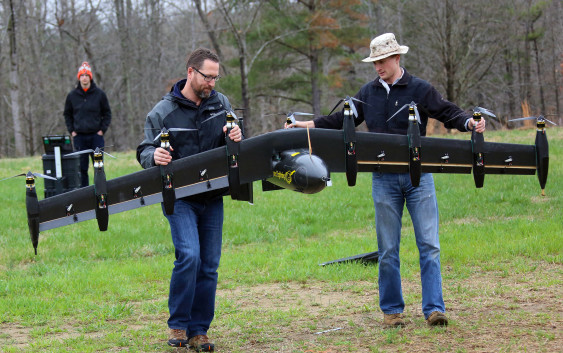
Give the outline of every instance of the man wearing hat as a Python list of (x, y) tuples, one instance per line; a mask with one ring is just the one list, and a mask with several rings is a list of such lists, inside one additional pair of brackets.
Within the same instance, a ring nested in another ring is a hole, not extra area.
[[(442, 282), (440, 266), (440, 248), (438, 232), (438, 207), (432, 173), (422, 173), (418, 188), (411, 185), (409, 173), (383, 173), (375, 172), (372, 178), (372, 195), (374, 202), (379, 261), (379, 283), (380, 307), (384, 314), (384, 326), (401, 326), (405, 324), (402, 314), (405, 306), (402, 294), (399, 252), (403, 209), (405, 202), (412, 220), (417, 246), (419, 250), (422, 288), (422, 310), (429, 326), (447, 325), (448, 320), (446, 316), (442, 292)], [(401, 55), (406, 54), (409, 48), (398, 44), (393, 33), (387, 33), (374, 38), (370, 45), (370, 56), (362, 60), (366, 62), (372, 62), (378, 77), (362, 87), (354, 97), (368, 104), (356, 104), (358, 117), (355, 121), (356, 126), (365, 121), (370, 132), (407, 135), (409, 110), (405, 109), (389, 120), (403, 106), (414, 101), (417, 105), (421, 120), (420, 129), (421, 136), (425, 136), (428, 117), (440, 120), (448, 129), (455, 128), (462, 132), (474, 129), (479, 132), (486, 130), (484, 118), (477, 124), (471, 116), (452, 103), (442, 98), (439, 92), (429, 83), (408, 73), (400, 64)], [(309, 121), (297, 122), (286, 127), (299, 127), (341, 129), (343, 125), (343, 110), (327, 116), (321, 116)]]
[[(68, 94), (65, 102), (64, 115), (67, 129), (74, 139), (74, 146), (77, 151), (104, 147), (104, 135), (108, 128), (111, 122), (111, 111), (106, 94), (98, 87), (93, 80), (91, 68), (88, 62), (83, 62), (78, 70), (77, 76), (78, 82), (77, 87)], [(89, 186), (88, 170), (89, 162), (89, 154), (81, 154), (80, 159), (81, 181), (81, 187)]]

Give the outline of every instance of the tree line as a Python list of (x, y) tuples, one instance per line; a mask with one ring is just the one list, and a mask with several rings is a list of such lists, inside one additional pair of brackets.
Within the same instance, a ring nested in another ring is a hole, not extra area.
[(108, 95), (113, 115), (112, 123), (106, 137), (106, 144), (117, 150), (133, 150), (142, 139), (145, 116), (178, 79), (185, 78), (185, 58), (190, 51), (201, 46), (212, 48), (221, 57), (221, 79), (215, 88), (229, 97), (233, 107), (242, 109), (246, 135), (251, 136), (281, 128), (288, 111), (328, 114), (341, 97), (355, 94), (361, 86), (377, 76), (372, 65), (360, 61), (369, 54), (369, 42), (377, 35), (393, 31), (400, 43), (410, 47), (409, 53), (403, 56), (402, 63), (408, 71), (431, 82), (447, 99), (468, 110), (475, 106), (483, 106), (495, 112), (498, 118), (489, 119), (491, 128), (516, 127), (507, 119), (542, 114), (552, 121), (562, 123), (561, 99), (563, 74), (563, 3), (555, 0), (473, 0), (213, 0), (174, 1), (170, 0), (0, 0), (0, 123), (0, 157), (42, 154), (42, 136), (67, 134), (62, 113), (66, 94), (77, 85), (76, 72), (82, 61), (88, 61), (92, 67), (95, 82)]

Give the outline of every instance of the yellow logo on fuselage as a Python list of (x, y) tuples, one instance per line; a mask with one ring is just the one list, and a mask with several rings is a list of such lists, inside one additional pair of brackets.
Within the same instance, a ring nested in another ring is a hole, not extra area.
[(292, 175), (297, 171), (294, 170), (292, 171), (288, 171), (284, 173), (283, 172), (275, 171), (273, 172), (273, 176), (285, 181), (287, 184), (291, 184), (292, 179)]

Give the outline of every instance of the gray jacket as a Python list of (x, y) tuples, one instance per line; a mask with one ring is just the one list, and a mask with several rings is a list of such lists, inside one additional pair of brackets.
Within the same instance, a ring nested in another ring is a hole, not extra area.
[(160, 140), (153, 141), (163, 127), (169, 128), (179, 128), (194, 129), (194, 131), (180, 131), (170, 132), (170, 143), (173, 149), (171, 153), (173, 160), (189, 156), (225, 145), (225, 138), (222, 127), (226, 124), (226, 111), (232, 109), (228, 99), (220, 93), (213, 90), (209, 98), (203, 100), (199, 106), (179, 93), (186, 83), (186, 78), (176, 83), (169, 93), (164, 96), (155, 106), (147, 116), (145, 124), (145, 138), (137, 148), (137, 159), (143, 168), (147, 168), (155, 166), (153, 154), (156, 148), (160, 146)]

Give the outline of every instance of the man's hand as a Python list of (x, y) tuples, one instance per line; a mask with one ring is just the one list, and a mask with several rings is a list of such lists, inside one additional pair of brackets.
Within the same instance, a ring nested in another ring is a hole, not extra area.
[(104, 134), (102, 130), (100, 130), (96, 133), (100, 136), (103, 136)]
[[(172, 161), (172, 157), (168, 151), (160, 147), (157, 147), (154, 153), (153, 159), (154, 158), (155, 165), (166, 165)], [(172, 150), (173, 150), (171, 146), (170, 148)]]
[[(229, 134), (229, 138), (233, 141), (236, 142), (240, 142), (242, 139), (242, 132), (239, 126), (237, 125), (235, 125), (231, 130)], [(223, 132), (226, 133), (227, 129), (227, 128), (225, 125), (223, 128)]]
[(73, 137), (77, 136), (77, 134), (74, 130), (73, 132), (72, 130), (71, 135)]
[(476, 132), (482, 133), (484, 132), (486, 128), (486, 124), (485, 119), (481, 118), (481, 119), (477, 125), (476, 122), (473, 118), (470, 118), (468, 125), (468, 129), (471, 130), (475, 129)]
[(300, 128), (315, 128), (314, 121), (312, 120), (308, 120), (310, 121), (295, 121), (295, 123), (289, 124), (285, 123), (284, 126), (285, 129), (297, 127)]

